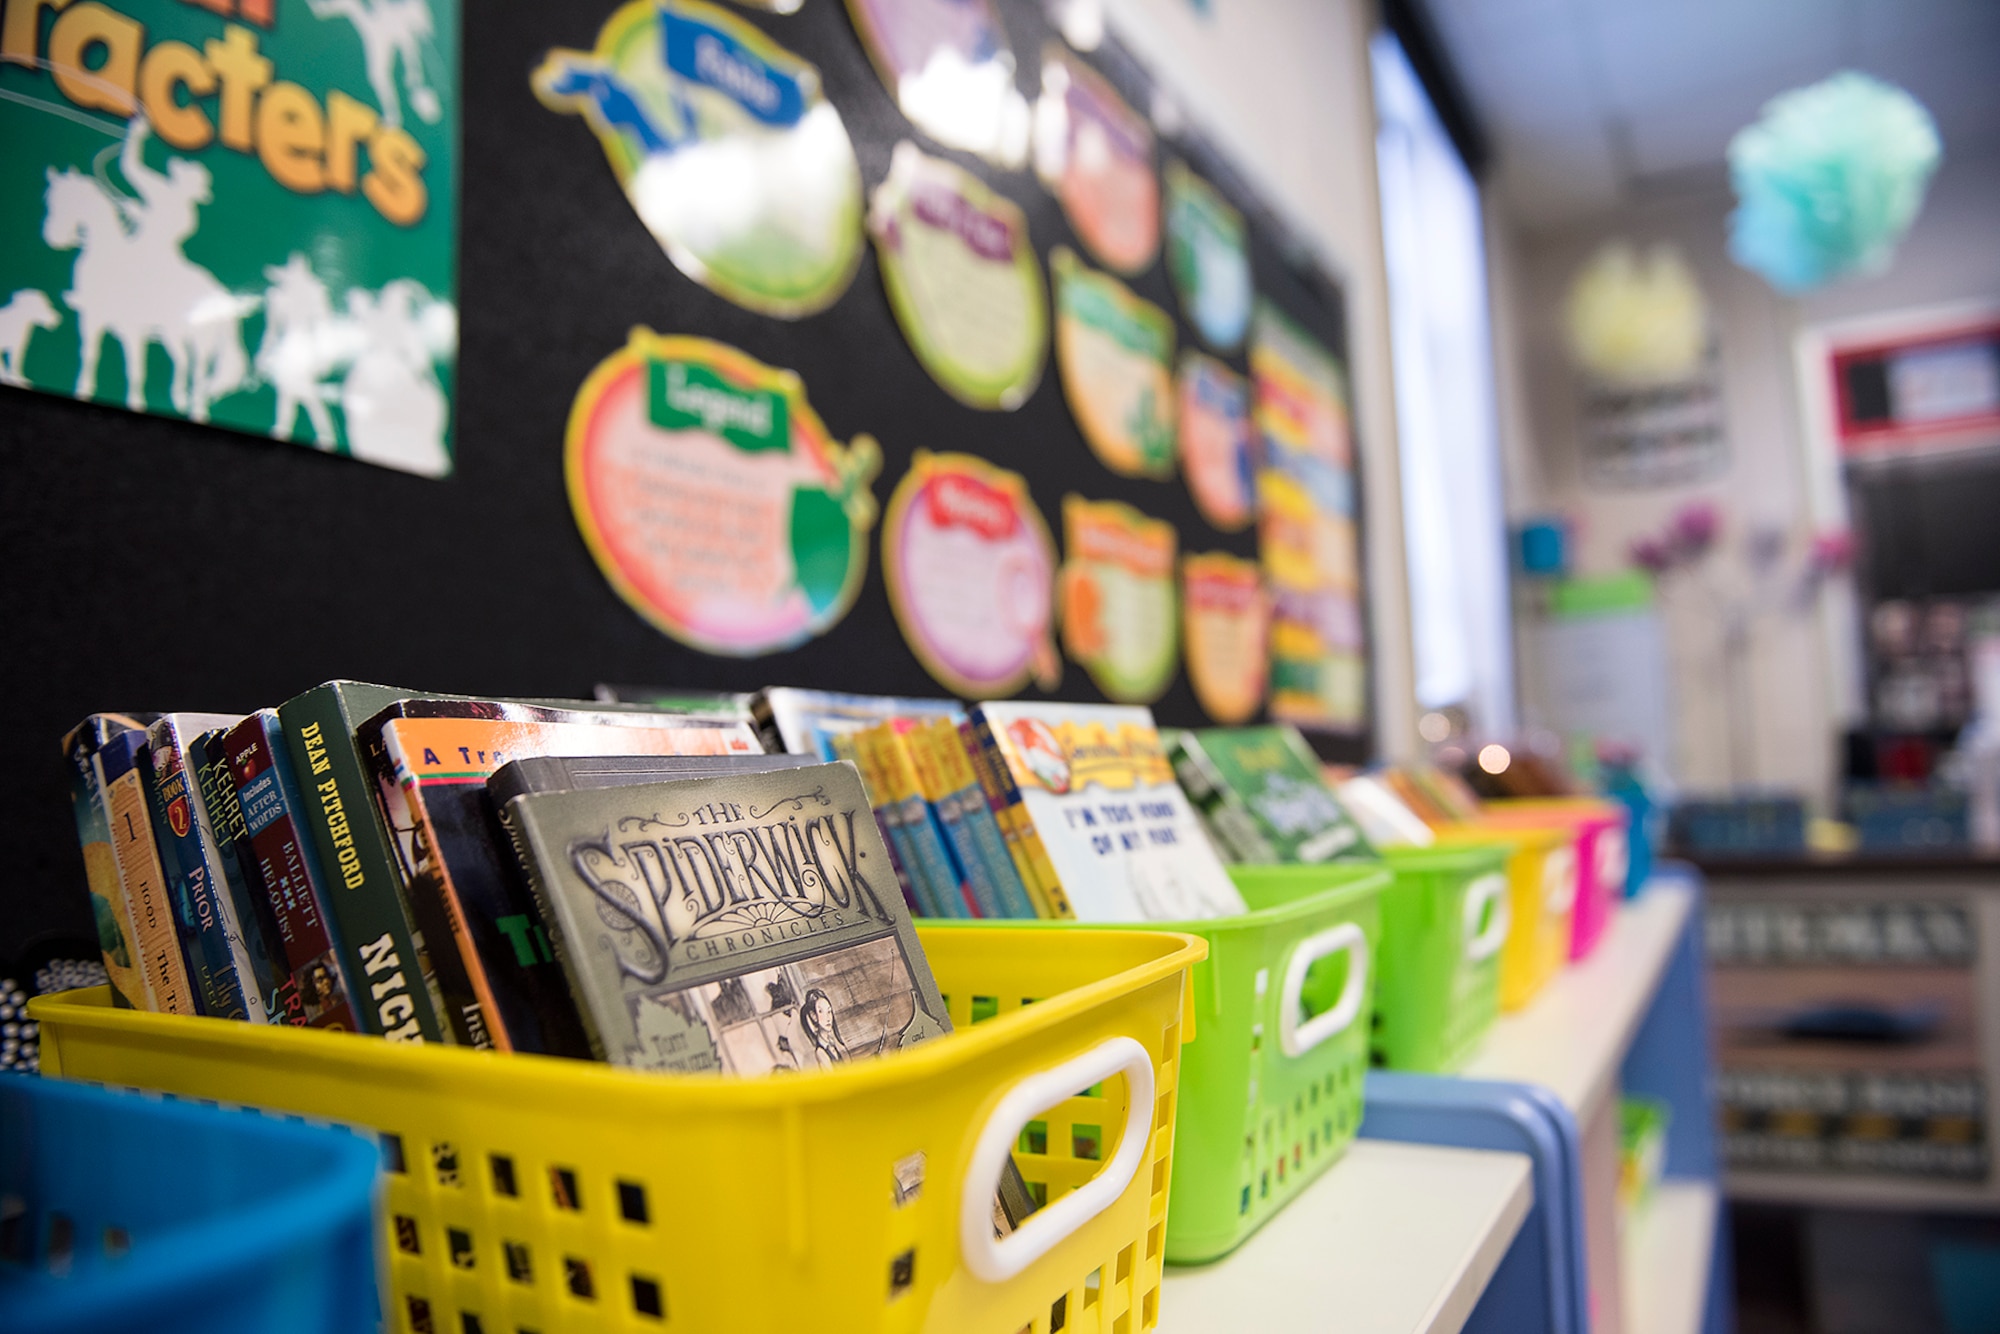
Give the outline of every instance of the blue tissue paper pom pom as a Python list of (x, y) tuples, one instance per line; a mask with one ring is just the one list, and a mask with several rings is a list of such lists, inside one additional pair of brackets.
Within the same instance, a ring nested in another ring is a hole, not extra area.
[(1942, 156), (1935, 123), (1924, 107), (1904, 90), (1855, 72), (1843, 72), (1814, 85), (1784, 93), (1767, 104), (1756, 122), (1735, 134), (1727, 154), (1738, 205), (1731, 218), (1730, 251), (1736, 261), (1789, 295), (1804, 292), (1846, 275), (1881, 271), (1919, 212), (1928, 183)]

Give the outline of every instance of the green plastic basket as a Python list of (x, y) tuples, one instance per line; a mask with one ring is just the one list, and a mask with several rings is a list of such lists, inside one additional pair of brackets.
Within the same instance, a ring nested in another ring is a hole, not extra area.
[(1468, 846), (1388, 849), (1384, 855), (1395, 879), (1381, 900), (1381, 936), (1371, 1054), (1376, 1064), (1400, 1070), (1430, 1073), (1454, 1072), (1471, 1057), (1499, 1011), (1500, 951), (1511, 925), (1503, 846)]
[[(1165, 1250), (1168, 1263), (1193, 1265), (1218, 1258), (1236, 1247), (1338, 1158), (1354, 1136), (1361, 1118), (1380, 901), (1392, 879), (1380, 864), (1348, 863), (1313, 866), (1236, 866), (1229, 872), (1252, 911), (1231, 917), (1144, 926), (1202, 936), (1209, 944), (1208, 957), (1195, 965), (1190, 990), (1195, 1013), (1192, 1038), (1183, 1044)], [(1094, 924), (1066, 921), (1034, 923), (1052, 931), (1101, 929)]]

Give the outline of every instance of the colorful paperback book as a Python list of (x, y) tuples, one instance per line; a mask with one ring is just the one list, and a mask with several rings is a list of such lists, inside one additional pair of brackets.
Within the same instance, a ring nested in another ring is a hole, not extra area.
[(739, 719), (554, 708), (494, 701), (418, 700), (400, 702), (363, 726), (364, 743), (378, 760), (386, 812), (407, 858), (409, 901), (427, 938), (439, 942), (432, 955), (455, 1035), (465, 1045), (589, 1058), (588, 1043), (564, 979), (548, 948), (545, 925), (511, 865), (484, 782), (507, 761), (538, 755), (587, 757), (623, 754), (756, 754), (759, 748), (753, 727)]
[(1175, 734), (1169, 748), (1175, 772), (1191, 801), (1207, 817), (1230, 860), (1243, 863), (1321, 863), (1338, 860), (1367, 860), (1376, 856), (1357, 824), (1324, 781), (1318, 759), (1295, 727), (1286, 726), (1205, 729)]
[(855, 737), (858, 750), (869, 757), (871, 782), (868, 791), (891, 811), (891, 818), (903, 828), (909, 868), (927, 893), (920, 896), (935, 917), (961, 919), (980, 916), (973, 893), (951, 853), (940, 819), (924, 796), (907, 746), (893, 723), (885, 722), (862, 730)]
[(440, 1018), (442, 1004), (427, 943), (406, 906), (391, 837), (378, 812), (372, 782), (355, 739), (360, 725), (383, 709), (417, 691), (337, 679), (314, 687), (278, 706), (292, 766), (303, 777), (309, 799), (306, 821), (318, 865), (338, 879), (339, 891), (330, 907), (347, 974), (365, 984), (366, 994), (359, 1017), (361, 1029), (399, 1040), (449, 1042), (450, 1028)]
[(954, 700), (865, 695), (778, 687), (762, 690), (751, 702), (760, 724), (776, 734), (783, 751), (813, 755), (826, 762), (836, 758), (831, 738), (898, 718), (963, 717), (963, 706)]
[(957, 727), (960, 742), (981, 787), (1007, 853), (1036, 916), (1048, 919), (1062, 915), (1053, 910), (1029, 849), (1021, 826), (1025, 816), (1018, 798), (1018, 789), (1001, 779), (997, 759), (991, 748), (981, 742), (977, 724), (969, 718), (960, 721)]
[(115, 1006), (122, 1008), (151, 1009), (143, 971), (136, 927), (118, 871), (102, 784), (94, 760), (97, 751), (115, 735), (146, 728), (158, 715), (98, 713), (87, 718), (64, 736), (62, 747), (69, 772), (71, 805), (84, 863), (92, 913)]
[(245, 863), (238, 850), (247, 849), (248, 832), (225, 751), (226, 731), (217, 728), (195, 736), (187, 745), (187, 763), (200, 799), (194, 810), (214, 849), (225, 895), (239, 929), (265, 1023), (285, 1024), (284, 986), (290, 974), (282, 950), (282, 937), (274, 910), (254, 866)]
[(979, 705), (975, 715), (985, 719), (1076, 917), (1091, 922), (1178, 921), (1244, 913), (1245, 905), (1175, 779), (1150, 711), (1142, 706), (998, 702)]
[(947, 1031), (950, 1022), (907, 913), (887, 873), (887, 859), (857, 774), (849, 764), (829, 764), (776, 772), (607, 789), (520, 795), (502, 814), (588, 1026), (594, 1050), (613, 1064), (649, 1069), (759, 1075), (779, 1070), (827, 1068), (906, 1046)]
[(926, 795), (951, 837), (953, 849), (976, 892), (983, 916), (994, 918), (1032, 918), (1038, 915), (1015, 869), (979, 779), (961, 743), (958, 726), (950, 719), (939, 718), (913, 724), (905, 734)]
[(1031, 881), (1035, 887), (1042, 915), (1051, 919), (1075, 919), (1075, 912), (1064, 891), (1049, 852), (1023, 801), (1021, 789), (997, 743), (992, 726), (981, 711), (975, 710), (968, 719), (986, 769), (993, 777), (1002, 804), (1009, 813), (1015, 829), (1017, 845), (1031, 869)]
[(351, 989), (342, 969), (333, 931), (326, 914), (327, 894), (303, 831), (304, 803), (286, 751), (277, 712), (267, 709), (249, 716), (225, 733), (223, 746), (243, 818), (245, 838), (238, 846), (238, 859), (253, 869), (276, 921), (286, 974), (279, 987), (280, 1015), (286, 1024), (353, 1031), (357, 1028)]
[(929, 890), (912, 870), (906, 832), (902, 829), (900, 812), (894, 810), (879, 798), (880, 779), (873, 772), (872, 755), (864, 753), (858, 742), (859, 732), (834, 734), (828, 739), (835, 760), (855, 765), (873, 807), (873, 812), (907, 906), (916, 916), (936, 916), (929, 906)]
[(213, 838), (200, 811), (200, 795), (189, 768), (187, 743), (201, 733), (240, 722), (240, 715), (176, 713), (162, 718), (150, 727), (141, 769), (157, 845), (190, 977), (203, 1015), (266, 1023), (265, 999), (258, 993), (243, 934), (223, 880)]
[(92, 759), (104, 799), (117, 873), (131, 914), (150, 1009), (164, 1013), (199, 1014), (199, 1004), (189, 976), (155, 839), (140, 764), (148, 738), (144, 729), (111, 735), (98, 749)]

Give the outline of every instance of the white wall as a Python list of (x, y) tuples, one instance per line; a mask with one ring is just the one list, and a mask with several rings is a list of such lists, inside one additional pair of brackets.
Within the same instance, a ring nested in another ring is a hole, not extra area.
[(1237, 161), (1250, 183), (1319, 251), (1321, 260), (1343, 282), (1347, 297), (1354, 409), (1363, 467), (1377, 733), (1381, 747), (1391, 759), (1411, 754), (1416, 744), (1386, 290), (1375, 174), (1375, 124), (1367, 45), (1376, 17), (1367, 0), (1218, 0), (1205, 17), (1187, 0), (1104, 0), (1112, 30), (1172, 91), (1184, 115)]
[[(1630, 541), (1658, 530), (1675, 510), (1694, 498), (1714, 501), (1726, 511), (1725, 550), (1712, 560), (1700, 588), (1683, 579), (1669, 583), (1662, 601), (1670, 648), (1677, 743), (1674, 772), (1690, 788), (1718, 788), (1730, 779), (1728, 728), (1720, 676), (1717, 598), (1743, 597), (1749, 580), (1739, 551), (1751, 524), (1774, 524), (1790, 534), (1792, 565), (1811, 535), (1808, 471), (1793, 354), (1794, 337), (1808, 324), (1975, 297), (2000, 297), (2000, 157), (1951, 158), (1949, 148), (1925, 208), (1890, 272), (1797, 301), (1781, 298), (1757, 277), (1733, 265), (1726, 253), (1727, 194), (1716, 193), (1634, 207), (1557, 230), (1527, 233), (1503, 225), (1495, 229), (1495, 305), (1501, 333), (1501, 416), (1513, 516), (1565, 512), (1578, 521), (1573, 560), (1581, 573), (1600, 574), (1627, 568)], [(1679, 245), (1707, 294), (1720, 343), (1730, 461), (1719, 475), (1696, 484), (1640, 491), (1595, 490), (1581, 481), (1576, 386), (1562, 342), (1561, 311), (1572, 275), (1598, 246), (1612, 237)], [(1838, 665), (1829, 660), (1828, 642), (1846, 643), (1852, 627), (1823, 625), (1818, 605), (1803, 616), (1770, 610), (1754, 619), (1750, 649), (1750, 781), (1796, 788), (1825, 801), (1836, 776)]]

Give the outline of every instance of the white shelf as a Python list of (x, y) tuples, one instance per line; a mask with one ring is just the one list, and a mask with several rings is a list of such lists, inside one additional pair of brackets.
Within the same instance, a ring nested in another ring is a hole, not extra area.
[(1658, 1185), (1650, 1205), (1628, 1225), (1623, 1240), (1624, 1334), (1699, 1334), (1708, 1293), (1718, 1202), (1718, 1192), (1708, 1182), (1668, 1179)]
[(1251, 1329), (1273, 1334), (1338, 1330), (1345, 1334), (1457, 1334), (1516, 1235), (1532, 1203), (1531, 1165), (1526, 1155), (1434, 1147), (1360, 1139), (1326, 1173), (1236, 1251), (1207, 1267), (1167, 1269), (1160, 1311), (1160, 1334), (1206, 1334)]
[(1501, 1016), (1463, 1073), (1465, 1077), (1539, 1084), (1551, 1090), (1581, 1120), (1615, 1087), (1619, 1067), (1640, 1022), (1650, 1005), (1691, 910), (1694, 893), (1684, 885), (1660, 879), (1620, 908), (1592, 955), (1566, 969), (1521, 1013)]

